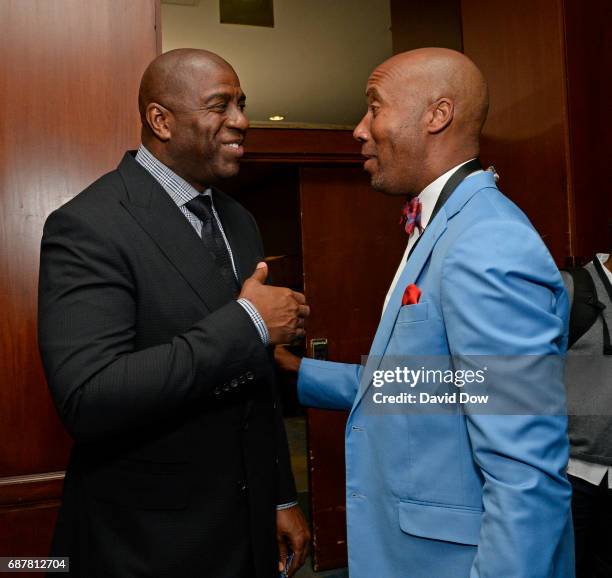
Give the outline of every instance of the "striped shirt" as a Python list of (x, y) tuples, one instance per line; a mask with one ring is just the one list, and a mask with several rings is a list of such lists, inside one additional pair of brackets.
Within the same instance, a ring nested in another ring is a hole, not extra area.
[[(134, 159), (155, 178), (181, 211), (200, 237), (202, 236), (202, 221), (187, 209), (186, 204), (200, 194), (196, 189), (168, 167), (162, 163), (141, 144)], [(265, 346), (269, 345), (269, 333), (264, 321), (257, 309), (248, 299), (240, 298), (237, 301), (245, 310), (254, 324), (262, 341)], [(202, 194), (211, 196), (212, 210), (230, 257), (234, 276), (238, 279), (237, 272), (231, 247), (226, 236), (220, 219), (215, 209), (212, 191), (209, 187)]]

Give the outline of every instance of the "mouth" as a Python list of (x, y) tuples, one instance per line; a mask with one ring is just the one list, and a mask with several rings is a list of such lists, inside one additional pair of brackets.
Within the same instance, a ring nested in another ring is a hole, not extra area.
[(378, 158), (374, 155), (366, 154), (362, 152), (362, 157), (363, 155), (365, 159), (363, 167), (366, 170), (372, 169), (374, 164), (376, 164)]
[(242, 145), (242, 140), (238, 141), (234, 141), (225, 143), (222, 143), (222, 148), (233, 156), (238, 158), (242, 157), (244, 153), (244, 149)]

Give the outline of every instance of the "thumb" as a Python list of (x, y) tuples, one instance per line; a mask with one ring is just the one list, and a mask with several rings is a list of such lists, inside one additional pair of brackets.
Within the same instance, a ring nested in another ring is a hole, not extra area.
[(268, 274), (268, 268), (266, 263), (262, 261), (258, 263), (256, 268), (254, 272), (250, 278), (262, 284), (266, 281)]

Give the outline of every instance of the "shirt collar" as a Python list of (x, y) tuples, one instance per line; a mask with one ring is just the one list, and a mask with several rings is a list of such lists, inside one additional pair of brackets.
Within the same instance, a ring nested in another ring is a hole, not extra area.
[[(468, 159), (470, 160), (461, 163), (448, 170), (448, 171), (441, 175), (424, 188), (418, 197), (421, 202), (421, 223), (424, 229), (426, 227), (430, 219), (439, 196), (445, 184), (457, 169), (473, 159)], [(468, 176), (470, 176), (482, 171), (476, 171)]]
[[(135, 157), (136, 161), (155, 178), (172, 199), (177, 206), (181, 207), (185, 205), (200, 194), (195, 188), (160, 161), (142, 144), (141, 144)], [(212, 190), (209, 188), (202, 193), (212, 197)]]
[(612, 282), (612, 273), (604, 264), (608, 259), (609, 258), (609, 254), (600, 253), (595, 256), (599, 259), (599, 260), (606, 275), (611, 284)]

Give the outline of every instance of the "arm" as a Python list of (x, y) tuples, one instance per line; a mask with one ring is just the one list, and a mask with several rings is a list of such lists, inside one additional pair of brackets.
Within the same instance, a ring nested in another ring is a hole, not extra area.
[(297, 357), (282, 347), (276, 347), (274, 353), (276, 363), (281, 370), (299, 374), (297, 383), (299, 400), (302, 405), (326, 409), (333, 409), (350, 410), (352, 406), (358, 390), (362, 369), (362, 365), (347, 364)]
[[(512, 391), (505, 392), (511, 398), (541, 393), (544, 397), (553, 396), (563, 402), (565, 394), (562, 379), (553, 376), (547, 380), (538, 380), (529, 371), (530, 363), (536, 364), (541, 357), (563, 355), (565, 346), (565, 320), (567, 313), (567, 301), (556, 266), (536, 233), (524, 223), (501, 221), (485, 222), (467, 229), (458, 240), (444, 265), (440, 299), (452, 355), (520, 356), (525, 368), (511, 380)], [(483, 415), (465, 409), (473, 459), (483, 478), (483, 516), (478, 550), (471, 572), (471, 578), (498, 576), (525, 578), (548, 576), (553, 566), (553, 560), (569, 520), (571, 490), (564, 473), (568, 457), (566, 417), (561, 415)], [(504, 391), (498, 389), (493, 393), (503, 395)]]
[(333, 409), (350, 410), (354, 402), (359, 386), (362, 369), (362, 365), (331, 362), (304, 358), (301, 362), (298, 374), (298, 393), (300, 401), (303, 405), (325, 409)]
[(50, 389), (61, 417), (74, 438), (81, 441), (93, 441), (116, 435), (121, 431), (141, 427), (163, 420), (214, 395), (214, 388), (235, 378), (244, 383), (246, 374), (250, 372), (244, 386), (252, 387), (255, 380), (270, 378), (270, 365), (267, 353), (249, 316), (237, 302), (230, 302), (166, 343), (136, 351), (134, 345), (136, 330), (136, 284), (119, 250), (82, 218), (67, 211), (60, 211), (51, 215), (46, 223), (42, 241), (39, 292), (39, 345)]

